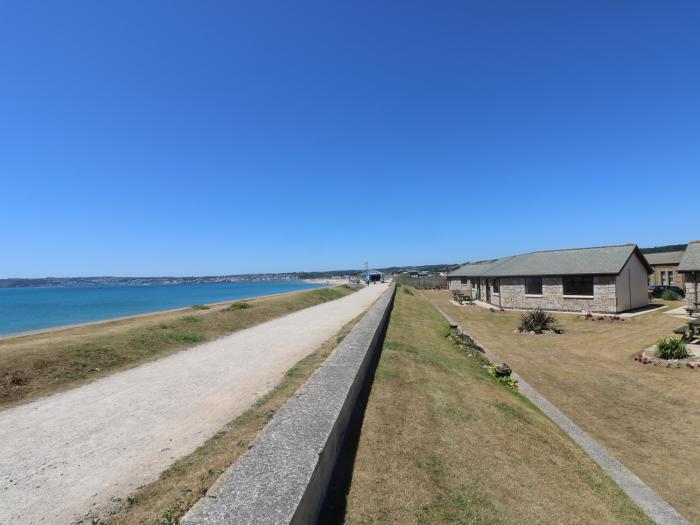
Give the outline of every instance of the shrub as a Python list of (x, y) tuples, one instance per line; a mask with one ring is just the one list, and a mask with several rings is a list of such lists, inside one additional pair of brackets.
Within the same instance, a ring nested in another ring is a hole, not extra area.
[(210, 309), (210, 307), (206, 305), (200, 304), (195, 304), (191, 306), (191, 309), (198, 310), (205, 310)]
[(226, 311), (233, 311), (251, 308), (252, 306), (250, 303), (246, 302), (234, 302), (225, 308)]
[(666, 337), (657, 342), (657, 357), (664, 359), (682, 359), (689, 356), (685, 344), (681, 338), (671, 337)]
[(559, 330), (558, 322), (555, 316), (537, 307), (535, 310), (529, 311), (521, 315), (518, 331), (525, 332), (533, 331), (538, 332), (544, 330)]
[(662, 299), (669, 301), (676, 301), (680, 298), (678, 293), (673, 290), (669, 289), (663, 291), (662, 295)]
[(511, 377), (511, 371), (509, 366), (505, 364), (501, 365), (493, 364), (488, 369), (489, 374), (491, 375), (503, 384), (513, 389), (517, 389), (517, 380)]

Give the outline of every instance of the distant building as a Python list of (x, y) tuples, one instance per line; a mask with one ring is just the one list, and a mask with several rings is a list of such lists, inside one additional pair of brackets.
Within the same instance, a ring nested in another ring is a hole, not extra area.
[(685, 280), (686, 300), (696, 303), (700, 302), (699, 286), (700, 276), (700, 241), (691, 241), (688, 245), (680, 262), (677, 270), (684, 276)]
[(685, 251), (674, 251), (670, 252), (648, 253), (644, 255), (652, 269), (653, 273), (649, 277), (649, 284), (653, 285), (676, 286), (684, 288), (685, 284), (685, 278), (684, 274), (679, 272), (678, 268)]
[(365, 273), (363, 277), (364, 281), (369, 284), (375, 282), (384, 282), (384, 276), (382, 272), (370, 270)]
[(618, 313), (648, 305), (647, 281), (652, 269), (635, 244), (629, 245), (534, 252), (496, 260), (464, 265), (448, 274), (448, 288), (466, 290), (474, 298), (505, 309), (532, 309), (538, 307), (549, 310), (568, 311), (589, 311), (601, 313)]

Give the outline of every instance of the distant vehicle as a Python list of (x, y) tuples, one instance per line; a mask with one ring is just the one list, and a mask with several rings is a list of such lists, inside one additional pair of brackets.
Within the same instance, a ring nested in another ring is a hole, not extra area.
[(384, 277), (383, 273), (376, 271), (369, 271), (364, 275), (363, 280), (368, 284), (381, 282), (382, 284), (384, 281)]
[(665, 290), (670, 290), (678, 294), (678, 297), (685, 298), (685, 291), (681, 288), (677, 286), (670, 285), (649, 285), (648, 288), (654, 298), (661, 298)]

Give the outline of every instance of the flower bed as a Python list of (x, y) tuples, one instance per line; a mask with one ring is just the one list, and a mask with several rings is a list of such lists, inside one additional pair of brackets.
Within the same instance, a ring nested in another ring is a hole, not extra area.
[(663, 359), (657, 356), (657, 347), (654, 345), (634, 356), (635, 361), (645, 365), (659, 366), (669, 368), (681, 368), (700, 369), (700, 359), (692, 353), (686, 358), (682, 359)]

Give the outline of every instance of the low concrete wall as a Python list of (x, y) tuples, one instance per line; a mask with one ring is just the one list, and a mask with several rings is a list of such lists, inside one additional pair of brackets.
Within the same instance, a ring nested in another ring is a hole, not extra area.
[(379, 351), (393, 303), (395, 284), (388, 289), (325, 362), (278, 412), (266, 427), (252, 448), (227, 470), (209, 491), (181, 520), (182, 525), (227, 524), (311, 524), (316, 522), (359, 394), (367, 379), (368, 372)]

